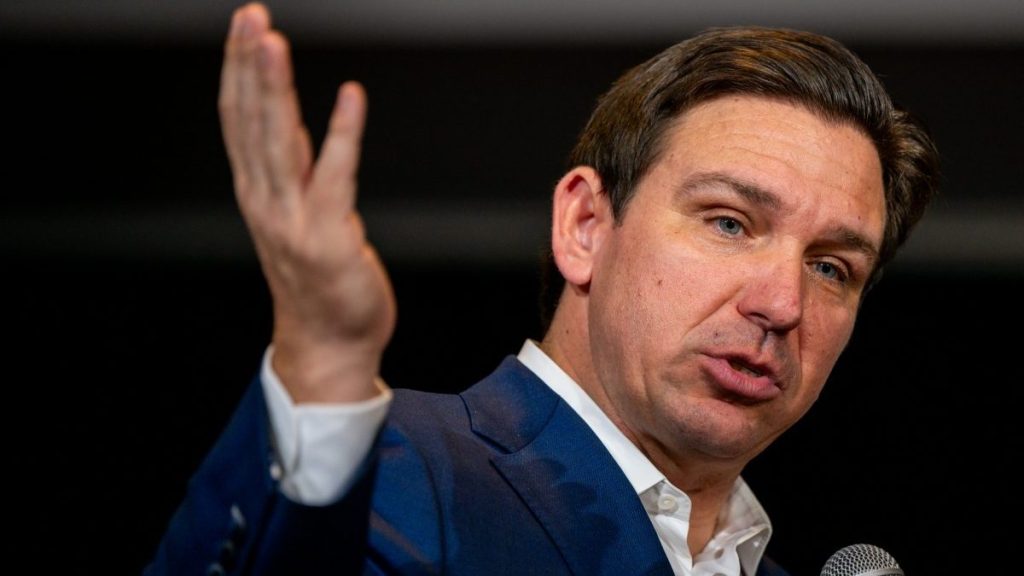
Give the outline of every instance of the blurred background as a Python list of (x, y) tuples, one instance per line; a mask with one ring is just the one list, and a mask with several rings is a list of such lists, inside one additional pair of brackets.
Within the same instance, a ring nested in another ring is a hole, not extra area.
[[(541, 337), (538, 304), (551, 189), (597, 96), (626, 69), (707, 25), (757, 24), (803, 28), (835, 36), (860, 54), (880, 75), (897, 101), (927, 121), (942, 152), (945, 176), (942, 194), (907, 247), (866, 301), (857, 331), (815, 410), (752, 464), (746, 475), (776, 525), (769, 553), (797, 575), (816, 574), (832, 552), (859, 541), (884, 547), (913, 575), (1003, 572), (1015, 559), (998, 527), (1024, 513), (1011, 490), (1010, 464), (1022, 451), (1018, 424), (1024, 384), (1014, 365), (1024, 343), (1024, 4), (1019, 0), (822, 1), (537, 1), (401, 0), (313, 2), (269, 2), (276, 22), (292, 40), (299, 91), (314, 140), (320, 142), (338, 84), (348, 78), (363, 81), (371, 98), (358, 201), (393, 278), (399, 302), (399, 324), (382, 372), (393, 386), (457, 392), (476, 381), (530, 337)], [(235, 2), (187, 0), (168, 2), (9, 0), (0, 3), (0, 106), (5, 141), (0, 225), (6, 352), (8, 466), (17, 545), (12, 558), (31, 558), (47, 572), (129, 574), (141, 572), (194, 471), (256, 372), (270, 333), (270, 301), (232, 194), (216, 111), (221, 44)]]

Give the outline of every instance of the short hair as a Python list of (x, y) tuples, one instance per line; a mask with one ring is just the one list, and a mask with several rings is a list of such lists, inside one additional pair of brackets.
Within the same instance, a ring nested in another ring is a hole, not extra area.
[[(828, 121), (853, 124), (872, 140), (880, 158), (885, 195), (886, 221), (878, 260), (868, 285), (872, 285), (915, 226), (938, 189), (939, 163), (937, 150), (924, 125), (906, 111), (897, 107), (876, 75), (854, 53), (832, 38), (804, 31), (761, 27), (710, 28), (665, 50), (624, 73), (599, 100), (569, 157), (569, 167), (588, 165), (599, 174), (617, 220), (621, 218), (641, 179), (664, 151), (666, 133), (676, 118), (700, 103), (728, 95), (749, 95), (777, 99), (806, 107)], [(550, 257), (541, 304), (545, 331), (564, 284)]]

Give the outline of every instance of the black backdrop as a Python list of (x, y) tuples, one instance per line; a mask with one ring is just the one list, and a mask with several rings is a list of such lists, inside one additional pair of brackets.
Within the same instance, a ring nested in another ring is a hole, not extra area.
[[(48, 572), (137, 574), (150, 555), (191, 474), (254, 374), (270, 332), (269, 299), (233, 203), (215, 112), (220, 46), (20, 40), (0, 42), (5, 145), (0, 213), (6, 352), (8, 475), (19, 543), (14, 556), (33, 559)], [(393, 386), (456, 391), (477, 380), (528, 337), (540, 337), (537, 303), (545, 208), (563, 159), (595, 98), (619, 72), (663, 47), (356, 48), (297, 44), (297, 76), (307, 118), (318, 142), (339, 81), (354, 77), (366, 83), (371, 101), (360, 187), (372, 238), (379, 236), (400, 299), (399, 326), (382, 371)], [(750, 466), (747, 477), (771, 515), (777, 533), (768, 551), (797, 575), (816, 574), (830, 553), (850, 543), (870, 542), (889, 550), (911, 575), (1002, 572), (1014, 557), (998, 527), (1023, 513), (1011, 490), (1010, 462), (1021, 450), (1016, 426), (1023, 387), (1016, 365), (1021, 343), (1022, 261), (1004, 258), (973, 265), (926, 258), (897, 261), (867, 301), (852, 342), (815, 410)], [(1021, 204), (1023, 50), (1018, 47), (853, 46), (877, 70), (900, 100), (931, 123), (946, 163), (946, 184), (937, 211), (948, 214), (965, 205), (1015, 212)], [(459, 207), (463, 201), (537, 213), (537, 245), (470, 257), (446, 254), (436, 239), (453, 231), (420, 227), (422, 249), (383, 241), (402, 232), (388, 229), (390, 208)], [(1021, 239), (1019, 228), (994, 232)]]

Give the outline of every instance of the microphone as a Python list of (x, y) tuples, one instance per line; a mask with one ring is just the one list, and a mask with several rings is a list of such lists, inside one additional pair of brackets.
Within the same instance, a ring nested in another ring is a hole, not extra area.
[(868, 544), (855, 544), (844, 547), (833, 554), (827, 561), (822, 569), (820, 576), (904, 576), (904, 572), (893, 557), (887, 552), (879, 547)]

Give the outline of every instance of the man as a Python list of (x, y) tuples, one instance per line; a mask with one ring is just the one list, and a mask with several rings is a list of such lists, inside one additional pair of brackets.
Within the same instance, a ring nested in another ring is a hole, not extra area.
[(677, 45), (628, 72), (603, 96), (573, 152), (571, 167), (554, 188), (551, 241), (554, 264), (566, 282), (543, 342), (528, 342), (488, 377), (456, 397), (389, 389), (376, 375), (395, 322), (395, 304), (384, 268), (368, 244), (353, 203), (366, 96), (356, 83), (342, 85), (323, 148), (316, 160), (301, 122), (285, 38), (270, 28), (267, 10), (255, 3), (236, 11), (227, 42), (219, 106), (238, 199), (274, 298), (274, 334), (259, 378), (249, 390), (230, 426), (195, 476), (148, 573), (162, 573), (641, 574), (786, 574), (763, 554), (772, 525), (740, 475), (746, 464), (810, 409), (851, 334), (863, 295), (922, 214), (937, 181), (936, 151), (922, 129), (897, 110), (867, 67), (832, 40), (805, 33), (751, 28), (712, 30)]

